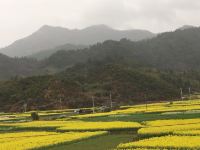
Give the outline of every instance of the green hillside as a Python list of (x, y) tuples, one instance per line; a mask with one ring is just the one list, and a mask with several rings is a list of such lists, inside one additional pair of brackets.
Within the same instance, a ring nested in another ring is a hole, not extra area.
[(146, 98), (149, 101), (172, 100), (180, 97), (180, 87), (183, 87), (184, 93), (188, 93), (188, 87), (191, 87), (193, 92), (200, 90), (200, 75), (195, 72), (185, 72), (161, 71), (154, 69), (150, 69), (142, 67), (137, 67), (133, 65), (128, 65), (124, 62), (116, 63), (110, 63), (94, 61), (91, 61), (85, 64), (80, 64), (68, 69), (61, 73), (54, 75), (39, 76), (24, 78), (16, 78), (9, 81), (0, 82), (0, 98), (1, 110), (8, 111), (21, 111), (24, 103), (28, 103), (28, 109), (30, 110), (41, 109), (39, 110), (48, 109), (57, 109), (61, 107), (69, 108), (88, 107), (92, 107), (92, 96), (94, 96), (96, 105), (100, 106), (103, 105), (109, 105), (109, 97), (111, 91), (114, 104), (127, 104), (144, 103)]
[(152, 101), (180, 98), (180, 88), (182, 88), (187, 95), (189, 86), (193, 91), (200, 91), (200, 70), (199, 66), (200, 46), (199, 42), (200, 38), (200, 28), (193, 28), (185, 30), (178, 30), (174, 32), (164, 33), (159, 35), (155, 38), (138, 42), (134, 42), (124, 39), (117, 41), (110, 40), (89, 47), (82, 50), (75, 50), (68, 51), (62, 50), (57, 52), (44, 60), (38, 61), (26, 58), (12, 58), (2, 55), (3, 59), (0, 68), (0, 75), (2, 79), (12, 79), (0, 82), (0, 101), (2, 110), (19, 111), (24, 103), (29, 103), (29, 109), (49, 109), (62, 107), (86, 107), (91, 106), (91, 97), (95, 96), (97, 105), (106, 105), (108, 102), (110, 91), (116, 104), (128, 104), (145, 102), (145, 99)]

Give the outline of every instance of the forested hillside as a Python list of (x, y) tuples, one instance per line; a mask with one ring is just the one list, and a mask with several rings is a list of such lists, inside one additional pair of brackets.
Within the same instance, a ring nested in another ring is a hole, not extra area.
[(181, 30), (177, 30), (174, 32), (163, 33), (159, 35), (155, 38), (153, 39), (135, 43), (133, 47), (137, 50), (137, 60), (150, 64), (154, 67), (159, 68), (166, 69), (168, 68), (176, 70), (199, 70), (200, 68), (200, 58), (199, 60), (200, 54), (200, 28), (187, 28), (189, 29)]
[(25, 77), (28, 76), (37, 75), (39, 72), (38, 67), (38, 63), (37, 61), (33, 59), (23, 58), (13, 58), (6, 56), (2, 54), (0, 54), (0, 80), (13, 78), (17, 76)]
[(187, 70), (200, 70), (200, 42), (199, 44), (200, 38), (200, 28), (191, 28), (183, 30), (177, 30), (174, 32), (163, 33), (152, 39), (137, 42), (133, 42), (125, 39), (118, 41), (105, 41), (104, 43), (95, 45), (90, 47), (90, 48), (83, 51), (69, 51), (67, 52), (61, 51), (50, 57), (44, 61), (42, 65), (48, 67), (48, 66), (59, 67), (64, 67), (73, 65), (80, 62), (84, 62), (89, 59), (99, 60), (107, 58), (108, 59), (114, 59), (118, 58), (125, 59), (130, 61), (134, 61), (135, 63), (140, 64), (146, 65), (150, 67), (161, 69), (169, 69), (182, 71)]
[(33, 54), (27, 57), (32, 58), (39, 60), (42, 60), (47, 58), (54, 54), (55, 53), (60, 50), (68, 51), (69, 50), (77, 50), (86, 48), (89, 46), (81, 45), (66, 44), (53, 48), (41, 51)]
[(188, 87), (191, 87), (193, 92), (200, 90), (200, 74), (193, 72), (185, 72), (161, 71), (154, 69), (150, 69), (141, 67), (137, 67), (133, 65), (128, 65), (124, 62), (116, 63), (110, 63), (105, 61), (101, 62), (97, 61), (90, 61), (85, 64), (79, 64), (61, 73), (54, 75), (29, 77), (24, 79), (16, 78), (9, 81), (0, 82), (0, 98), (1, 110), (8, 111), (22, 111), (24, 102), (28, 104), (28, 110), (43, 109), (57, 109), (61, 107), (64, 108), (69, 108), (88, 107), (92, 106), (92, 95), (95, 99), (95, 105), (99, 106), (104, 105), (108, 105), (110, 101), (109, 102), (110, 91), (112, 94), (112, 99), (115, 104), (125, 104), (144, 103), (146, 98), (149, 101), (172, 100), (180, 97), (180, 87), (184, 89), (184, 93), (188, 93)]
[[(200, 28), (188, 28), (190, 29), (178, 30), (174, 32), (163, 33), (152, 39), (136, 42), (125, 39), (118, 41), (109, 40), (89, 47), (81, 50), (75, 50), (68, 51), (62, 50), (57, 52), (44, 60), (38, 61), (26, 58), (12, 58), (2, 55), (0, 73), (2, 79), (7, 79), (12, 78), (12, 80), (4, 81), (0, 82), (0, 101), (2, 110), (19, 111), (24, 103), (28, 103), (28, 109), (43, 109), (58, 108), (62, 105), (64, 107), (84, 107), (91, 106), (91, 97), (95, 96), (97, 105), (102, 105), (108, 103), (110, 91), (114, 101), (118, 104), (124, 104), (144, 102), (146, 97), (153, 101), (170, 99), (175, 99), (180, 97), (180, 88), (183, 88), (184, 93), (188, 93), (189, 86), (193, 92), (200, 90), (200, 39)], [(39, 76), (33, 76), (34, 75), (41, 75)], [(27, 76), (32, 76), (27, 78)]]
[[(99, 43), (84, 49), (75, 51), (71, 50), (65, 50), (64, 46), (62, 50), (58, 51), (47, 58), (43, 60), (39, 61), (33, 60), (36, 62), (31, 63), (31, 67), (29, 66), (32, 59), (19, 58), (17, 59), (11, 58), (4, 56), (4, 61), (0, 64), (5, 68), (9, 68), (8, 62), (14, 65), (18, 64), (13, 71), (13, 74), (9, 73), (9, 70), (1, 69), (0, 74), (1, 78), (9, 79), (11, 77), (18, 75), (31, 76), (29, 75), (38, 74), (55, 73), (61, 71), (78, 63), (84, 63), (90, 60), (98, 60), (100, 61), (106, 59), (124, 59), (127, 61), (133, 62), (139, 65), (143, 65), (159, 69), (169, 69), (182, 71), (187, 70), (200, 70), (200, 41), (200, 28), (191, 28), (183, 30), (177, 30), (173, 32), (163, 33), (154, 38), (137, 42), (133, 42), (127, 39), (123, 39), (119, 41), (115, 41), (109, 40), (102, 43)], [(20, 68), (25, 68), (19, 72), (16, 70), (22, 69)], [(23, 61), (23, 63), (19, 63), (16, 61)], [(28, 74), (26, 70), (29, 70)]]

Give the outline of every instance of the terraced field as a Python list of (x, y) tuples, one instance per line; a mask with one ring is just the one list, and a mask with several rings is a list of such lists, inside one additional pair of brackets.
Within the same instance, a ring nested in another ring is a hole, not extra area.
[(99, 150), (116, 149), (171, 149), (200, 149), (200, 100), (192, 100), (188, 101), (182, 101), (158, 103), (145, 105), (124, 106), (119, 109), (110, 112), (80, 115), (73, 113), (73, 110), (59, 110), (38, 112), (40, 116), (40, 121), (32, 121), (30, 117), (31, 112), (15, 114), (0, 113), (0, 150), (20, 150), (31, 149), (62, 150), (66, 149), (75, 150), (91, 150), (95, 149)]

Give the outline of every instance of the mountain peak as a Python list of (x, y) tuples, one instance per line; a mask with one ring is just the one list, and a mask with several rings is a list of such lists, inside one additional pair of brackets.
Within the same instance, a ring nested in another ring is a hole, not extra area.
[(49, 25), (44, 25), (39, 29), (51, 28), (54, 27)]
[(189, 25), (183, 25), (183, 26), (177, 29), (178, 30), (184, 30), (188, 29), (195, 28), (195, 26)]
[(93, 30), (100, 29), (104, 30), (107, 29), (111, 29), (112, 31), (112, 28), (104, 24), (98, 24), (96, 25), (95, 25), (87, 27), (84, 29), (82, 30)]
[(69, 30), (66, 28), (57, 26), (43, 25), (44, 26), (40, 27), (38, 31), (46, 31), (46, 32), (50, 31), (54, 30), (52, 31), (57, 30)]
[(42, 31), (47, 30), (54, 28), (53, 26), (48, 25), (45, 25), (41, 26), (38, 30), (38, 31)]
[(2, 49), (0, 49), (0, 53), (1, 52), (9, 56), (28, 56), (38, 52), (54, 48), (69, 43), (67, 44), (80, 45), (90, 45), (108, 40), (119, 40), (123, 38), (127, 38), (131, 40), (136, 41), (154, 37), (154, 34), (147, 32), (140, 31), (138, 32), (126, 30), (120, 31), (122, 30), (112, 29), (112, 28), (108, 26), (103, 24), (98, 24), (100, 25), (93, 25), (81, 30), (79, 29), (75, 30), (62, 27), (55, 26), (45, 25), (40, 28), (35, 32), (28, 36), (22, 39), (16, 41), (12, 44)]

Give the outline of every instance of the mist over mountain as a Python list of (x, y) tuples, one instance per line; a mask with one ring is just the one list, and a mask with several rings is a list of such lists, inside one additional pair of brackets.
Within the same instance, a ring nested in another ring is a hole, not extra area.
[(46, 25), (40, 28), (40, 29), (29, 36), (22, 39), (16, 41), (12, 44), (4, 48), (0, 49), (0, 52), (12, 57), (15, 56), (21, 57), (22, 56), (28, 56), (45, 50), (54, 48), (65, 44), (82, 45), (90, 45), (94, 44), (98, 42), (102, 42), (106, 40), (119, 40), (122, 38), (127, 38), (134, 41), (137, 41), (154, 37), (156, 35), (148, 31), (142, 30), (116, 30), (104, 25), (97, 25), (88, 27), (84, 29), (75, 29), (71, 30), (66, 28), (60, 27), (55, 27)]
[(13, 77), (19, 76), (21, 77), (25, 77), (34, 75), (38, 75), (39, 74), (38, 69), (38, 62), (36, 60), (27, 58), (12, 58), (2, 54), (0, 54), (0, 80), (5, 79), (9, 79)]
[(175, 30), (177, 31), (163, 33), (154, 38), (142, 41), (135, 42), (125, 39), (118, 41), (109, 40), (92, 46), (88, 49), (76, 51), (59, 51), (42, 62), (46, 69), (50, 66), (54, 68), (65, 68), (73, 65), (77, 63), (81, 63), (85, 62), (89, 60), (98, 60), (100, 61), (104, 59), (117, 60), (115, 59), (121, 60), (125, 60), (131, 62), (133, 61), (139, 65), (142, 64), (152, 68), (163, 69), (168, 69), (180, 71), (191, 70), (200, 70), (200, 42), (199, 44), (200, 38), (200, 28), (190, 28), (183, 30)]
[(178, 30), (183, 30), (193, 28), (195, 28), (195, 26), (189, 25), (183, 25), (183, 26), (177, 29)]
[[(16, 75), (22, 76), (28, 76), (40, 74), (51, 74), (56, 73), (62, 71), (79, 63), (84, 63), (91, 60), (100, 61), (113, 61), (117, 62), (124, 61), (131, 63), (137, 64), (137, 66), (143, 66), (165, 70), (167, 69), (179, 71), (192, 70), (200, 70), (200, 42), (200, 28), (190, 28), (183, 30), (178, 30), (171, 32), (162, 33), (151, 39), (136, 42), (125, 39), (118, 41), (108, 40), (104, 42), (93, 45), (87, 48), (76, 50), (76, 51), (68, 49), (69, 47), (65, 45), (62, 48), (62, 50), (54, 51), (53, 49), (53, 54), (43, 60), (38, 61), (34, 60), (34, 63), (32, 63), (33, 59), (23, 58), (11, 58), (4, 55), (1, 63), (0, 76), (4, 79), (8, 79)], [(12, 71), (8, 70), (13, 67), (15, 66)], [(30, 64), (33, 67), (29, 67)], [(73, 49), (74, 46), (71, 45)], [(18, 70), (22, 70), (21, 72)]]
[(49, 57), (58, 51), (62, 50), (66, 51), (73, 50), (78, 50), (83, 49), (88, 47), (89, 46), (81, 45), (65, 44), (66, 45), (57, 46), (57, 47), (45, 50), (35, 53), (27, 57), (32, 58), (34, 58), (38, 60), (42, 60)]

